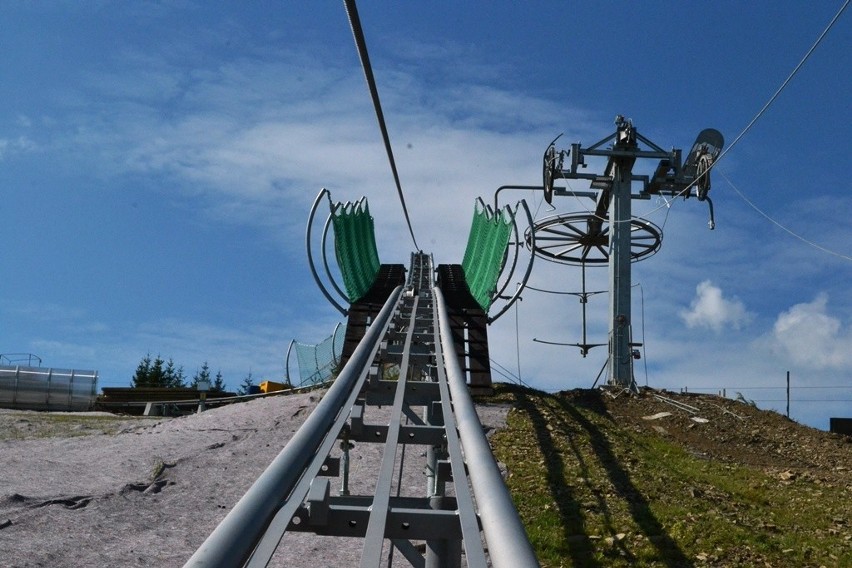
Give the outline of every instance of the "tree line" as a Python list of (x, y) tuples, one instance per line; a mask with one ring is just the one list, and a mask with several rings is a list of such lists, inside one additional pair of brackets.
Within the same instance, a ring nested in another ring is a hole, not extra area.
[[(206, 360), (190, 380), (186, 376), (182, 365), (176, 365), (172, 358), (165, 360), (158, 354), (153, 360), (149, 352), (141, 360), (136, 369), (131, 381), (131, 387), (135, 388), (146, 387), (185, 388), (196, 388), (199, 382), (205, 381), (210, 385), (209, 392), (225, 392), (226, 384), (220, 370), (211, 380), (211, 370)], [(238, 389), (239, 394), (247, 394), (248, 390), (254, 383), (250, 371)]]

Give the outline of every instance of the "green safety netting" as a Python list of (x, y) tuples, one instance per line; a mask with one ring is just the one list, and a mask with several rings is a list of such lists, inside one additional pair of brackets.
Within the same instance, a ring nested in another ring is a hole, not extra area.
[(344, 340), (344, 333), (335, 331), (336, 332), (317, 345), (306, 344), (294, 341), (300, 376), (299, 386), (313, 385), (327, 381), (335, 376), (338, 371)]
[(467, 246), (462, 264), (465, 277), (470, 293), (480, 306), (487, 311), (493, 301), (499, 276), (503, 268), (513, 221), (513, 216), (508, 208), (494, 212), (480, 200), (477, 200)]
[(332, 219), (335, 236), (335, 251), (349, 301), (353, 303), (362, 298), (372, 286), (378, 273), (380, 266), (375, 240), (374, 225), (366, 199), (363, 198), (354, 203), (338, 204), (333, 208)]

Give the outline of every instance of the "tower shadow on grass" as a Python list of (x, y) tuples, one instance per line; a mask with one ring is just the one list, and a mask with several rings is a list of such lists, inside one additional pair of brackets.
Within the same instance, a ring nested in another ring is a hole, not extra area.
[[(619, 461), (609, 440), (599, 426), (580, 412), (575, 404), (561, 396), (517, 390), (515, 394), (517, 409), (529, 416), (546, 468), (547, 483), (553, 501), (557, 507), (563, 529), (565, 552), (573, 566), (595, 567), (605, 565), (599, 559), (589, 534), (588, 515), (600, 513), (605, 531), (614, 536), (617, 532), (611, 509), (605, 495), (592, 481), (597, 468), (604, 472), (616, 495), (625, 503), (632, 520), (657, 551), (657, 562), (670, 568), (695, 567), (694, 562), (688, 558), (653, 513), (649, 501), (631, 479), (629, 472)], [(582, 405), (615, 425), (597, 391), (583, 395)], [(623, 542), (616, 540), (612, 542), (619, 555), (630, 564), (635, 563), (636, 559)], [(577, 471), (576, 478), (568, 479), (566, 459), (576, 459)], [(586, 500), (575, 488), (584, 484), (591, 498)], [(566, 445), (571, 453), (565, 452)]]
[(596, 567), (601, 565), (597, 559), (585, 525), (585, 513), (570, 483), (565, 477), (565, 463), (551, 432), (548, 428), (548, 420), (537, 405), (527, 396), (526, 392), (519, 390), (516, 394), (516, 404), (519, 411), (526, 413), (531, 421), (540, 450), (545, 462), (547, 480), (547, 484), (557, 508), (563, 528), (565, 547), (573, 566)]
[[(653, 513), (648, 500), (636, 486), (625, 468), (619, 461), (613, 450), (610, 442), (598, 426), (583, 415), (576, 407), (563, 397), (555, 396), (554, 398), (563, 412), (568, 416), (586, 432), (597, 460), (605, 470), (615, 491), (625, 503), (633, 520), (652, 545), (656, 547), (660, 561), (670, 568), (693, 567), (695, 563), (685, 555), (677, 543), (665, 530), (662, 524)], [(600, 390), (588, 393), (585, 406), (615, 423), (600, 398)]]

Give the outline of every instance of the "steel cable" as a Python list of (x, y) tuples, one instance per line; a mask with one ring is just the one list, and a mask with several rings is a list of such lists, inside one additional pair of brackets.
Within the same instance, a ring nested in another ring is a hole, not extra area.
[(369, 58), (365, 39), (358, 14), (355, 0), (344, 0), (344, 3), (361, 63), (370, 93), (381, 132), (400, 201), (409, 231), (416, 250), (420, 250), (415, 237), (406, 204), (397, 169), (384, 117), (375, 80)]
[(847, 261), (852, 261), (852, 256), (845, 254), (839, 252), (820, 245), (798, 234), (777, 221), (762, 210), (744, 195), (724, 173), (721, 169), (718, 172), (741, 199), (755, 211), (773, 224), (793, 237), (814, 248), (820, 251)]
[[(765, 113), (804, 65), (824, 39), (848, 6), (851, 0), (846, 0), (825, 28), (799, 62), (764, 105), (736, 137), (731, 144), (726, 147), (711, 165), (707, 172), (707, 176), (728, 153), (732, 150), (751, 129), (754, 125)], [(664, 208), (670, 208), (676, 201), (673, 199), (645, 214), (650, 215)], [(684, 195), (699, 181), (696, 179), (673, 197), (678, 197)], [(743, 195), (738, 192), (740, 197), (747, 201)], [(668, 217), (668, 210), (665, 217), (666, 221)], [(665, 221), (662, 226), (665, 227)]]
[[(763, 106), (727, 148), (725, 148), (708, 169), (707, 174), (730, 152), (751, 129), (754, 125), (763, 115), (800, 70), (833, 27), (842, 14), (848, 7), (850, 0), (846, 0), (835, 15), (792, 71)], [(676, 197), (682, 195), (692, 187), (697, 181), (697, 179), (675, 196)], [(738, 195), (753, 207), (757, 208), (745, 199), (745, 196), (737, 191)], [(664, 207), (669, 207), (669, 202), (665, 205), (651, 211), (652, 213)]]

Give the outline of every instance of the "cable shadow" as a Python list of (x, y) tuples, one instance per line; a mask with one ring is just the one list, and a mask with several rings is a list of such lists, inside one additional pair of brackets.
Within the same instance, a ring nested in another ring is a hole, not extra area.
[[(694, 567), (694, 563), (680, 548), (677, 543), (666, 531), (651, 509), (649, 501), (633, 483), (628, 472), (620, 463), (613, 451), (610, 442), (597, 426), (586, 418), (573, 404), (564, 398), (557, 396), (555, 398), (562, 410), (587, 432), (593, 449), (601, 465), (605, 469), (615, 491), (626, 503), (631, 516), (651, 544), (657, 548), (661, 562), (671, 568)], [(600, 392), (588, 394), (588, 408), (613, 421), (600, 398)]]
[[(529, 398), (524, 390), (518, 389), (516, 393), (516, 409), (529, 415), (541, 451), (545, 461), (547, 472), (547, 481), (553, 500), (556, 504), (563, 528), (565, 546), (574, 566), (593, 567), (602, 566), (594, 556), (595, 552), (588, 537), (586, 528), (584, 511), (565, 475), (565, 463), (550, 430), (546, 418), (536, 404)], [(569, 442), (573, 448), (574, 440), (569, 437)], [(577, 449), (574, 455), (578, 455)]]

